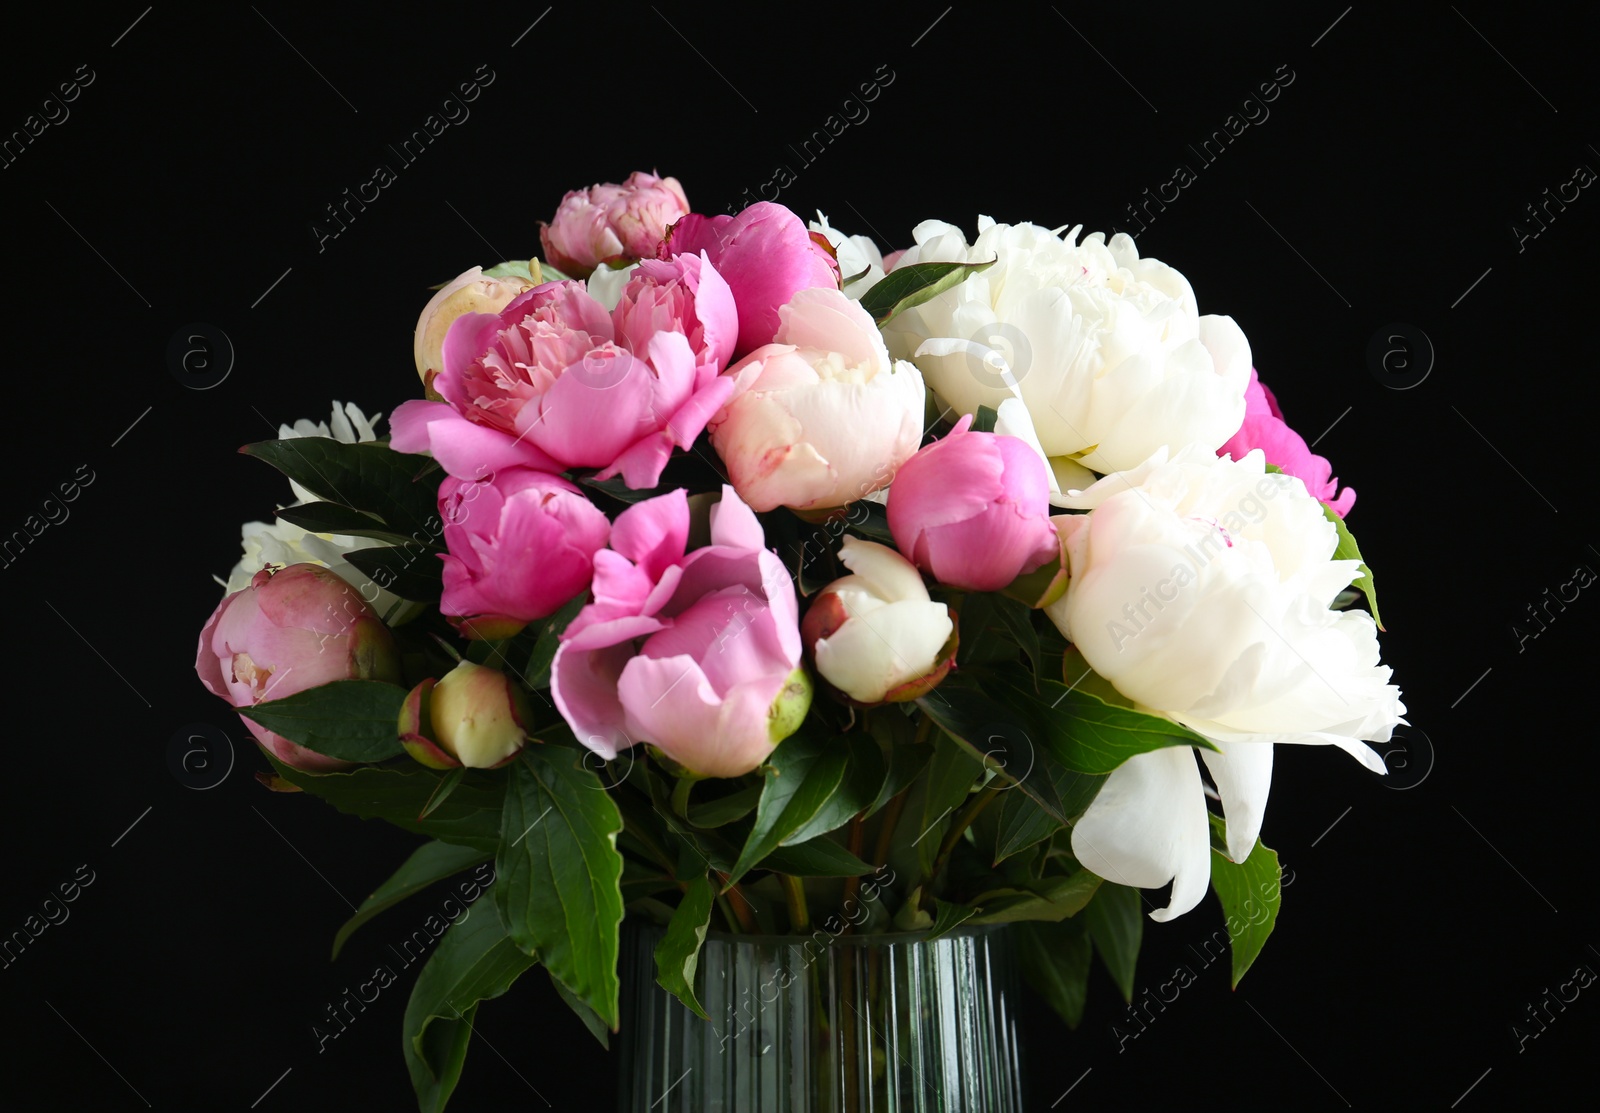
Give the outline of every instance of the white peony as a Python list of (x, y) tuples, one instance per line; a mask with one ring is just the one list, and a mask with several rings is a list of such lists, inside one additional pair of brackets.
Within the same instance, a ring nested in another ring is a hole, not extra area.
[(892, 355), (916, 361), (932, 390), (962, 415), (1016, 396), (1023, 401), (1047, 458), (1070, 457), (1099, 473), (1135, 467), (1159, 448), (1197, 444), (1214, 451), (1241, 427), (1251, 363), (1248, 341), (1230, 317), (1199, 314), (1193, 291), (1182, 273), (1154, 259), (1141, 259), (1130, 236), (1093, 233), (1078, 244), (1079, 227), (1063, 236), (1033, 224), (1003, 225), (982, 217), (977, 240), (969, 245), (960, 229), (940, 221), (925, 221), (914, 230), (915, 243), (894, 266), (934, 261), (994, 262), (990, 268), (889, 321), (883, 330)]
[(874, 285), (883, 279), (885, 272), (881, 251), (871, 239), (861, 235), (850, 236), (832, 227), (819, 209), (816, 220), (808, 224), (809, 231), (823, 235), (835, 249), (841, 280), (856, 279), (845, 283), (843, 290), (850, 297), (858, 300)]
[[(312, 563), (326, 567), (357, 589), (382, 617), (398, 599), (344, 559), (351, 550), (385, 545), (379, 539), (311, 532), (281, 519), (271, 523), (255, 521), (245, 523), (241, 529), (243, 554), (225, 581), (218, 580), (229, 594), (243, 589), (264, 566)], [(292, 425), (279, 425), (279, 439), (303, 437), (330, 437), (347, 444), (378, 440), (375, 426), (381, 419), (381, 413), (369, 419), (355, 404), (334, 401), (330, 421), (320, 423), (301, 418)], [(319, 500), (310, 491), (290, 481), (294, 501), (283, 505), (296, 506)]]
[[(1057, 517), (1072, 570), (1067, 594), (1046, 612), (1094, 670), (1138, 708), (1170, 718), (1212, 741), (1221, 753), (1199, 752), (1217, 787), (1225, 815), (1229, 857), (1243, 861), (1260, 831), (1270, 784), (1274, 743), (1328, 744), (1347, 751), (1375, 772), (1384, 773), (1383, 761), (1364, 741), (1386, 742), (1405, 711), (1389, 668), (1380, 664), (1375, 624), (1366, 612), (1330, 610), (1334, 598), (1358, 575), (1358, 560), (1334, 560), (1337, 532), (1299, 478), (1267, 472), (1260, 450), (1234, 462), (1195, 445), (1169, 460), (1164, 449), (1138, 468), (1105, 477), (1066, 501), (1091, 513)], [(1174, 748), (1136, 756), (1114, 771), (1073, 832), (1073, 853), (1092, 871), (1114, 881), (1151, 889), (1173, 880), (1171, 904), (1153, 918), (1166, 920), (1192, 908), (1205, 893), (1209, 870), (1206, 808), (1199, 769), (1189, 749)]]

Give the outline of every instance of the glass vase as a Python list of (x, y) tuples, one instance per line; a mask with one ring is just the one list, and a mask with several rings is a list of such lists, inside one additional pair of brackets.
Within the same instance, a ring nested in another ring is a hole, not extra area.
[(629, 921), (623, 940), (621, 1113), (1012, 1113), (1023, 1108), (1017, 1030), (1019, 984), (1011, 935), (1004, 927), (959, 930), (931, 940), (926, 934), (761, 936), (709, 933), (700, 957), (699, 999), (709, 1019), (701, 1019), (656, 983), (653, 954), (663, 929)]

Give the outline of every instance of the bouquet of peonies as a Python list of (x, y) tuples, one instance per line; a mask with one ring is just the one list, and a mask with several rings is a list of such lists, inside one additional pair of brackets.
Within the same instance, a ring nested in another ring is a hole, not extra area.
[(1388, 740), (1405, 709), (1379, 658), (1373, 579), (1342, 519), (1355, 498), (1285, 422), (1232, 318), (1201, 314), (1185, 276), (1116, 237), (981, 220), (972, 243), (957, 226), (927, 220), (895, 254), (767, 202), (724, 217), (694, 214), (676, 180), (641, 174), (568, 194), (540, 233), (545, 258), (472, 269), (439, 289), (419, 318), (413, 349), (424, 395), (392, 412), (387, 442), (354, 405), (244, 449), (287, 475), (295, 501), (244, 529), (245, 555), (199, 639), (200, 680), (239, 711), (273, 768), (262, 781), (429, 837), (338, 936), (424, 886), (493, 861), (492, 906), (442, 935), (407, 1008), (405, 1054), (424, 1109), (442, 1106), (458, 1077), (476, 1006), (539, 963), (577, 1014), (600, 1033), (619, 1027), (619, 933), (626, 914), (663, 924), (658, 981), (696, 1012), (696, 961), (706, 933), (945, 933), (966, 924), (1015, 923), (1032, 982), (1075, 1024), (1093, 949), (1128, 993), (1144, 901), (1156, 921), (1185, 914), (1213, 887), (1229, 921), (1235, 983), (1258, 954), (1279, 910), (1279, 862), (1259, 841), (1277, 743), (1333, 745), (1381, 774), (1371, 742)]

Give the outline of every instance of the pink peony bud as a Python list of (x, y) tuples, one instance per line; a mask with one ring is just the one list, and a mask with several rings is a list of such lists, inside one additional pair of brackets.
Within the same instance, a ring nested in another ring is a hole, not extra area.
[(1352, 507), (1357, 494), (1349, 487), (1340, 492), (1329, 461), (1313, 453), (1302, 437), (1287, 425), (1273, 395), (1259, 380), (1253, 367), (1245, 395), (1246, 411), (1243, 426), (1217, 450), (1217, 455), (1242, 460), (1251, 449), (1261, 449), (1268, 463), (1301, 480), (1314, 498), (1326, 504), (1342, 519)]
[(447, 478), (440, 487), (439, 504), (446, 547), (440, 608), (470, 638), (501, 638), (511, 636), (529, 622), (554, 613), (590, 586), (594, 553), (605, 546), (610, 530), (609, 520), (573, 484), (558, 476), (513, 466), (479, 482)]
[(972, 415), (965, 415), (948, 436), (921, 449), (899, 469), (889, 490), (887, 509), (889, 525), (897, 546), (918, 566), (943, 584), (975, 591), (998, 591), (1051, 559), (1060, 560), (1060, 542), (1050, 521), (1049, 484), (1044, 462), (1026, 442), (1013, 436), (969, 431)]
[(694, 213), (674, 226), (667, 241), (660, 246), (663, 257), (704, 252), (732, 290), (740, 327), (735, 355), (743, 355), (773, 340), (781, 324), (779, 310), (800, 290), (818, 286), (838, 288), (840, 276), (837, 260), (824, 238), (820, 244), (797, 215), (779, 204), (760, 202), (734, 216), (708, 218)]
[(463, 660), (440, 680), (425, 680), (409, 693), (400, 713), (398, 728), (403, 747), (420, 763), (431, 768), (493, 768), (510, 762), (528, 741), (527, 726), (532, 721), (524, 692), (505, 673)]
[(551, 223), (541, 223), (540, 238), (549, 264), (571, 277), (587, 277), (600, 263), (652, 257), (671, 225), (690, 211), (680, 184), (673, 177), (663, 178), (642, 171), (633, 173), (623, 184), (605, 183), (565, 194)]
[[(207, 689), (237, 708), (283, 698), (336, 680), (363, 679), (399, 682), (400, 674), (397, 652), (389, 630), (353, 587), (323, 566), (305, 563), (258, 571), (246, 588), (225, 597), (201, 631), (196, 661), (197, 674)], [(315, 773), (351, 767), (351, 763), (329, 758), (304, 748), (242, 716), (243, 723), (262, 746), (285, 764)]]
[(950, 670), (956, 648), (954, 623), (945, 604), (931, 600), (919, 571), (890, 547), (846, 536), (841, 546), (839, 557), (852, 574), (831, 583), (815, 597), (802, 623), (802, 639), (814, 658), (819, 675), (854, 702), (867, 705), (916, 699), (936, 686)]

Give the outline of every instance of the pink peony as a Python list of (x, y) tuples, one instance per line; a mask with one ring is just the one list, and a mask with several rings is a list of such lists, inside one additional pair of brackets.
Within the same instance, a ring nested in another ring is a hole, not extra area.
[(497, 314), (465, 314), (451, 326), (443, 348), (444, 371), (433, 382), (444, 403), (413, 401), (402, 404), (391, 417), (392, 447), (401, 452), (430, 451), (450, 475), (474, 480), (505, 467), (521, 465), (551, 472), (596, 467), (602, 479), (620, 473), (629, 488), (653, 487), (674, 447), (688, 447), (733, 391), (733, 381), (721, 375), (737, 331), (737, 313), (727, 284), (701, 254), (645, 265), (629, 278), (616, 310), (609, 312), (577, 281), (550, 282), (526, 293)]
[(546, 260), (559, 271), (574, 277), (586, 277), (603, 262), (624, 262), (653, 256), (670, 226), (690, 211), (687, 200), (678, 180), (637, 171), (622, 184), (604, 183), (565, 194), (551, 223), (540, 225), (540, 236)]
[[(322, 566), (304, 563), (258, 571), (246, 588), (228, 595), (218, 606), (200, 633), (195, 669), (205, 687), (237, 708), (279, 699), (341, 679), (370, 679), (399, 683), (400, 675), (397, 652), (389, 630), (353, 586)], [(316, 773), (348, 768), (350, 763), (316, 754), (242, 716), (242, 721), (259, 743), (285, 764)]]
[(444, 480), (438, 497), (448, 555), (444, 555), (442, 613), (456, 620), (468, 637), (509, 637), (531, 621), (548, 616), (589, 587), (595, 553), (607, 544), (609, 520), (572, 484), (558, 476), (525, 468), (508, 468), (483, 481)]
[(677, 223), (660, 249), (663, 258), (704, 251), (732, 290), (739, 321), (736, 355), (742, 355), (772, 341), (781, 324), (779, 310), (800, 290), (818, 286), (839, 288), (839, 266), (824, 238), (820, 244), (795, 213), (776, 203), (760, 202), (733, 216), (708, 217), (693, 213)]
[(780, 310), (781, 324), (775, 343), (758, 348), (728, 372), (737, 384), (735, 395), (708, 425), (710, 438), (741, 498), (757, 512), (783, 505), (800, 511), (841, 507), (889, 484), (897, 468), (917, 450), (921, 438), (925, 399), (923, 380), (913, 363), (891, 361), (874, 321), (860, 305), (839, 290), (825, 287), (800, 291)]
[(972, 415), (964, 415), (948, 436), (921, 449), (901, 466), (888, 493), (887, 518), (897, 547), (916, 564), (943, 584), (975, 591), (996, 591), (1060, 554), (1059, 540), (1050, 520), (1049, 481), (1042, 458), (1024, 441), (1013, 436), (969, 431)]
[(682, 489), (635, 504), (617, 517), (609, 548), (595, 555), (594, 599), (567, 628), (551, 668), (552, 691), (557, 707), (584, 745), (607, 759), (638, 742), (650, 743), (695, 774), (730, 778), (756, 769), (803, 718), (812, 690), (800, 663), (802, 651), (794, 586), (779, 557), (766, 549), (761, 524), (728, 485), (711, 513), (711, 545), (685, 554), (691, 516)]
[(1352, 507), (1357, 494), (1348, 487), (1339, 493), (1337, 479), (1332, 477), (1330, 461), (1312, 452), (1302, 437), (1284, 422), (1280, 408), (1270, 390), (1260, 383), (1256, 370), (1252, 368), (1246, 395), (1246, 414), (1242, 427), (1217, 451), (1217, 455), (1239, 460), (1252, 449), (1261, 449), (1268, 463), (1301, 480), (1313, 497), (1323, 502), (1342, 519)]

